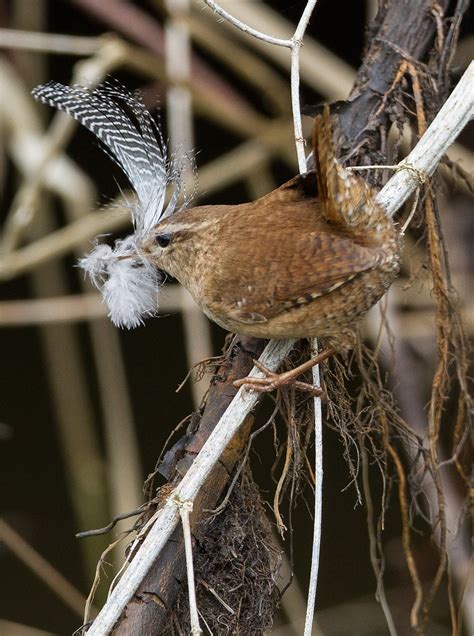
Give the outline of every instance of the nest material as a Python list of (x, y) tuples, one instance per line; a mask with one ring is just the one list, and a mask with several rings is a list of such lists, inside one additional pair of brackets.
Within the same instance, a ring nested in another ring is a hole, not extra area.
[[(270, 524), (266, 517), (258, 488), (254, 482), (249, 469), (245, 469), (223, 512), (211, 518), (202, 539), (196, 547), (194, 557), (196, 583), (197, 605), (202, 618), (200, 627), (207, 633), (206, 624), (214, 635), (241, 634), (263, 635), (271, 628), (279, 597), (279, 591), (276, 583), (281, 561), (281, 553), (275, 546), (271, 536)], [(190, 633), (188, 598), (188, 593), (185, 586), (177, 599), (165, 636)]]

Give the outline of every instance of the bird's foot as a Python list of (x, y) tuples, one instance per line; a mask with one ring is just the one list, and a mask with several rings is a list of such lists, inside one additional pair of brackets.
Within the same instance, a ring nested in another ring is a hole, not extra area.
[(250, 376), (234, 381), (233, 385), (237, 388), (243, 387), (249, 390), (253, 390), (261, 393), (270, 391), (291, 385), (299, 389), (307, 392), (316, 397), (322, 396), (323, 392), (321, 388), (295, 379), (300, 375), (320, 363), (334, 353), (334, 349), (331, 348), (324, 351), (302, 364), (289, 371), (279, 374), (271, 371), (258, 361), (254, 361), (255, 366), (264, 374), (264, 377), (256, 377)]

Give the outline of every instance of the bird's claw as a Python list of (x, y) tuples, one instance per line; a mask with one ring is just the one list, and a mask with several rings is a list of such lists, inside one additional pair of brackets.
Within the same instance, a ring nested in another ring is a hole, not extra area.
[(264, 377), (258, 377), (248, 376), (233, 382), (234, 387), (239, 388), (243, 387), (247, 390), (252, 390), (261, 393), (269, 392), (283, 387), (292, 386), (309, 393), (317, 398), (323, 394), (323, 390), (319, 387), (314, 386), (308, 383), (296, 380), (297, 373), (293, 373), (298, 369), (279, 374), (270, 370), (258, 361), (254, 360), (255, 365), (264, 375)]

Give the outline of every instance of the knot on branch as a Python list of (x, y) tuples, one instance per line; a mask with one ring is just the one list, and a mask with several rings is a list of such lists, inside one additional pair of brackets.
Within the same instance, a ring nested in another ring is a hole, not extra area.
[(291, 48), (293, 49), (295, 48), (299, 49), (304, 45), (303, 38), (296, 37), (292, 37), (290, 41), (291, 41)]
[(426, 184), (431, 176), (428, 173), (421, 169), (416, 167), (407, 161), (403, 161), (395, 167), (395, 172), (408, 171), (414, 178), (420, 186)]
[(176, 495), (172, 497), (172, 502), (176, 505), (180, 512), (182, 511), (185, 512), (191, 513), (193, 510), (193, 504), (192, 500), (181, 500), (179, 496), (180, 495)]

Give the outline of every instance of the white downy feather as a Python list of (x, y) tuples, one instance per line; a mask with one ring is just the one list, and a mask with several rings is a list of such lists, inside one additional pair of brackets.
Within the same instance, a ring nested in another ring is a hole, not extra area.
[(113, 249), (107, 245), (97, 245), (89, 255), (80, 260), (79, 264), (89, 275), (94, 284), (100, 289), (103, 300), (108, 308), (108, 315), (116, 326), (131, 329), (143, 324), (145, 318), (156, 315), (158, 310), (158, 299), (159, 277), (157, 269), (138, 253), (134, 235), (116, 242)]

